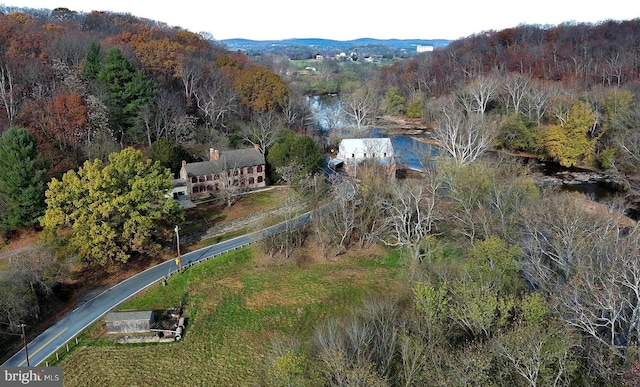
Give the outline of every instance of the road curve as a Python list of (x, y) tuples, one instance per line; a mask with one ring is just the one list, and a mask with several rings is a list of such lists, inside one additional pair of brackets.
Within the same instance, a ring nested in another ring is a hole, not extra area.
[[(68, 313), (34, 339), (28, 343), (29, 365), (36, 366), (43, 362), (87, 327), (92, 324), (116, 306), (167, 276), (177, 271), (178, 267), (175, 262), (175, 257), (137, 274), (111, 287)], [(264, 229), (228, 240), (182, 255), (182, 263), (184, 268), (232, 250), (239, 248), (284, 231), (290, 228), (296, 228), (309, 222), (312, 214), (308, 212), (292, 219)], [(2, 366), (27, 366), (25, 351), (21, 349), (5, 362)]]

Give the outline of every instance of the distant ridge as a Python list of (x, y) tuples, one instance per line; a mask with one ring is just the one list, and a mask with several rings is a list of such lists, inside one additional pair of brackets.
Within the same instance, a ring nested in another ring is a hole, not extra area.
[(435, 48), (447, 46), (452, 41), (443, 39), (385, 39), (363, 38), (345, 41), (317, 38), (297, 38), (293, 39), (273, 40), (230, 39), (219, 40), (225, 44), (229, 50), (244, 50), (248, 49), (255, 50), (268, 50), (274, 47), (282, 47), (293, 46), (323, 48), (338, 48), (347, 49), (365, 46), (378, 45), (390, 47), (396, 49), (402, 49), (415, 51), (417, 45), (423, 45), (432, 46)]

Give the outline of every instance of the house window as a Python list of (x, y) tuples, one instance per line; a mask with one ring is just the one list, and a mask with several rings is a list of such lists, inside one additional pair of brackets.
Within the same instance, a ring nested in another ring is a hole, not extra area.
[(255, 179), (253, 177), (249, 177), (248, 182), (249, 185), (253, 185), (255, 183)]
[(213, 190), (213, 186), (212, 185), (208, 185), (207, 187), (207, 191), (212, 191)]
[(205, 176), (199, 176), (198, 179), (199, 182), (204, 182), (205, 180)]
[(258, 165), (257, 168), (257, 172), (261, 172), (263, 171), (263, 167), (262, 165)]
[(247, 172), (248, 174), (252, 174), (253, 172), (253, 168), (254, 167), (251, 166), (247, 167)]
[(263, 178), (262, 176), (258, 176), (257, 181), (259, 182), (257, 183), (261, 183), (263, 182)]
[(192, 177), (191, 181), (193, 182), (191, 183), (197, 183), (198, 181), (197, 177), (193, 176), (195, 177)]

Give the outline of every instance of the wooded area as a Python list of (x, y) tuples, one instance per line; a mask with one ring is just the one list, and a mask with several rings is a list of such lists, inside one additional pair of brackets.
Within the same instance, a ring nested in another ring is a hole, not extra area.
[[(257, 146), (266, 156), (270, 182), (287, 184), (323, 213), (307, 228), (266, 239), (261, 246), (267, 256), (295, 257), (295, 248), (313, 242), (326, 259), (338, 259), (348, 251), (378, 245), (402, 251), (407, 286), (397, 298), (367, 300), (344, 316), (330, 316), (317, 323), (313, 337), (295, 338), (309, 345), (274, 345), (262, 373), (264, 384), (313, 385), (345, 385), (358, 382), (371, 385), (636, 385), (640, 377), (639, 333), (640, 299), (640, 228), (628, 215), (639, 195), (640, 139), (640, 20), (610, 21), (594, 25), (522, 26), (470, 36), (444, 47), (383, 67), (357, 61), (322, 60), (312, 74), (296, 70), (287, 58), (272, 54), (251, 57), (189, 32), (132, 16), (100, 12), (82, 14), (61, 8), (51, 11), (0, 12), (0, 227), (6, 241), (26, 228), (44, 228), (38, 253), (26, 253), (0, 275), (0, 329), (8, 333), (25, 320), (35, 324), (41, 317), (41, 305), (71, 265), (94, 266), (107, 273), (127, 264), (131, 257), (156, 255), (182, 213), (171, 199), (164, 196), (181, 162), (206, 159), (209, 150)], [(357, 181), (339, 175), (326, 180), (320, 169), (324, 153), (338, 144), (336, 135), (312, 122), (308, 94), (339, 93), (344, 119), (360, 131), (377, 124), (382, 116), (408, 117), (420, 122), (440, 151), (438, 158), (423, 155), (424, 172), (405, 179), (388, 178), (372, 164), (359, 168)], [(583, 196), (562, 193), (535, 180), (527, 164), (503, 153), (518, 154), (566, 167), (581, 167), (614, 176), (624, 194), (596, 206)]]

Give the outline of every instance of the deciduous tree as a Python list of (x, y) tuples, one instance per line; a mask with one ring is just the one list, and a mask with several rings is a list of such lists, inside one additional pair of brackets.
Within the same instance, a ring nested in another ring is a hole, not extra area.
[(261, 113), (260, 112), (252, 114), (252, 120), (242, 128), (241, 134), (244, 141), (258, 147), (261, 153), (265, 154), (268, 148), (273, 145), (284, 128), (284, 124), (280, 118), (272, 111)]
[(464, 115), (453, 99), (444, 99), (440, 105), (440, 115), (435, 125), (433, 132), (433, 137), (438, 143), (442, 152), (460, 164), (466, 164), (474, 161), (483, 155), (493, 143), (495, 135), (494, 131), (480, 115), (473, 114), (469, 115)]
[(406, 248), (409, 254), (411, 275), (415, 274), (422, 258), (426, 255), (424, 243), (427, 236), (434, 232), (437, 221), (441, 218), (436, 205), (441, 185), (435, 175), (430, 175), (426, 183), (419, 181), (407, 181), (397, 182), (391, 187), (390, 196), (380, 202), (380, 210), (384, 213), (386, 232), (382, 237), (382, 242), (389, 246)]
[(576, 102), (566, 114), (557, 113), (558, 120), (556, 124), (548, 126), (542, 130), (542, 141), (544, 145), (545, 152), (554, 160), (564, 166), (569, 167), (581, 164), (588, 165), (594, 161), (595, 151), (595, 140), (590, 135), (591, 130), (596, 123), (596, 119), (595, 115), (588, 105), (582, 102)]
[(288, 95), (288, 89), (284, 80), (276, 74), (265, 68), (260, 66), (256, 66), (241, 70), (235, 79), (234, 83), (236, 90), (240, 96), (242, 104), (255, 112), (266, 112), (274, 109), (284, 102)]

